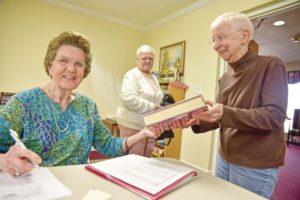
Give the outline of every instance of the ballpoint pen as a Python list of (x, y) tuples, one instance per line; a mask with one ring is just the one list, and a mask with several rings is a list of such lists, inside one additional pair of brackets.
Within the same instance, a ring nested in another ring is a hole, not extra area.
[[(10, 129), (9, 129), (11, 137), (12, 136), (16, 143), (15, 144), (25, 149), (27, 149), (23, 142), (21, 140), (18, 135), (14, 130)], [(34, 163), (30, 160), (29, 160), (33, 165), (34, 167), (39, 168), (39, 165), (38, 165)]]

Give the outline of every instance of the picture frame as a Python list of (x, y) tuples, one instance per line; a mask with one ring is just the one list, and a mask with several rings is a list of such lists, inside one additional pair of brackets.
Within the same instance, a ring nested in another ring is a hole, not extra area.
[(174, 77), (176, 80), (176, 77), (185, 75), (184, 74), (185, 54), (186, 41), (183, 41), (168, 45), (160, 48), (159, 72), (159, 73), (161, 77)]

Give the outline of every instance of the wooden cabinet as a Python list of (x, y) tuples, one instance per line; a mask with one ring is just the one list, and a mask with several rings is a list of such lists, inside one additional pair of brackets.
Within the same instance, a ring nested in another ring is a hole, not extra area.
[[(157, 143), (153, 151), (153, 155), (155, 156), (164, 157), (174, 158), (179, 159), (180, 155), (181, 146), (182, 130), (183, 129), (175, 129), (173, 130), (174, 134), (174, 138), (173, 138), (168, 146), (165, 146), (162, 144)], [(171, 84), (169, 84), (168, 87), (168, 92), (175, 100), (177, 102), (184, 99), (185, 93), (185, 88)], [(169, 139), (165, 139), (165, 143), (167, 143)]]
[(113, 136), (119, 137), (120, 135), (120, 131), (118, 125), (116, 121), (108, 118), (102, 120), (105, 126), (111, 131)]

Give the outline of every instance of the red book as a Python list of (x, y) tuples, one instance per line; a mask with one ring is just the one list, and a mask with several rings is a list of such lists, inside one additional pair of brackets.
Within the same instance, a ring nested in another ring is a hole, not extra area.
[(86, 165), (86, 169), (133, 192), (145, 198), (154, 200), (158, 199), (171, 191), (176, 188), (192, 180), (197, 174), (197, 173), (194, 169), (184, 166), (165, 161), (161, 159), (153, 158), (148, 158), (137, 155), (131, 154), (129, 155), (123, 156), (116, 158), (111, 159), (96, 163)]
[(176, 103), (161, 108), (148, 113), (144, 115), (144, 119), (145, 125), (149, 127), (152, 126), (162, 123), (163, 124), (165, 123), (172, 124), (173, 120), (176, 120), (189, 115), (193, 112), (200, 110), (204, 110), (203, 111), (207, 110), (207, 106), (204, 99), (202, 95), (198, 95), (191, 98), (176, 102)]

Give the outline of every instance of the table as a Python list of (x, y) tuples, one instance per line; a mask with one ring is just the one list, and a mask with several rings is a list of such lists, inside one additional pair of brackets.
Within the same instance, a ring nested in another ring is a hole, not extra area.
[[(178, 188), (161, 198), (164, 200), (204, 200), (265, 200), (265, 198), (214, 176), (209, 173), (199, 170), (197, 170), (198, 176), (191, 182)], [(96, 175), (85, 169), (85, 165), (73, 165), (69, 166), (50, 167), (49, 170), (66, 186), (72, 191), (72, 195), (63, 199), (66, 200), (71, 200), (82, 199), (87, 192), (92, 189), (97, 189), (111, 194), (113, 200), (139, 200), (144, 199), (139, 196), (120, 186)], [(168, 160), (170, 162), (175, 162), (186, 165), (177, 160), (163, 158), (159, 158)]]

